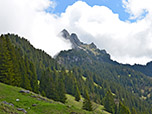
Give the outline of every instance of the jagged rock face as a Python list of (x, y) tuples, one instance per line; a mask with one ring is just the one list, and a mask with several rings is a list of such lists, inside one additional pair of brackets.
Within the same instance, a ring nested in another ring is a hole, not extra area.
[(66, 31), (65, 29), (61, 31), (61, 36), (66, 39), (70, 39), (70, 35), (67, 30)]
[(60, 34), (61, 34), (62, 37), (68, 40), (70, 40), (71, 44), (72, 44), (72, 48), (74, 49), (78, 49), (82, 46), (80, 45), (84, 43), (80, 42), (80, 41), (75, 33), (73, 33), (70, 35), (67, 30), (63, 29), (65, 30), (62, 30)]
[(68, 31), (64, 29), (65, 30), (60, 31), (62, 32), (60, 33), (63, 38), (70, 40), (71, 44), (72, 44), (72, 48), (75, 49), (80, 49), (86, 52), (87, 53), (92, 54), (96, 56), (101, 54), (104, 55), (102, 54), (106, 55), (107, 54), (105, 50), (99, 50), (93, 42), (90, 44), (86, 44), (80, 41), (76, 34), (74, 33), (73, 33), (70, 35)]
[(90, 44), (90, 48), (97, 48), (95, 44), (93, 42)]
[(78, 36), (74, 33), (71, 33), (71, 36), (68, 31), (64, 29), (65, 30), (60, 31), (62, 32), (60, 33), (63, 38), (67, 40), (71, 40), (70, 41), (72, 45), (72, 48), (75, 49), (81, 49), (86, 50), (86, 48), (89, 49), (89, 48), (92, 49), (97, 49), (96, 45), (92, 42), (91, 44), (85, 44), (79, 40)]
[(72, 45), (72, 49), (71, 51), (67, 51), (61, 52), (58, 56), (58, 61), (61, 65), (62, 63), (64, 64), (73, 63), (77, 63), (81, 62), (82, 64), (84, 63), (88, 63), (92, 64), (94, 62), (92, 61), (97, 62), (97, 61), (100, 62), (104, 62), (114, 64), (116, 64), (116, 62), (115, 62), (110, 59), (110, 55), (104, 50), (102, 50), (98, 49), (94, 43), (88, 44), (84, 44), (86, 43), (81, 42), (75, 33), (73, 33), (70, 35), (67, 30), (63, 29), (65, 30), (60, 31), (62, 32), (60, 33), (62, 37), (68, 40), (70, 40), (70, 41)]
[(82, 42), (81, 43), (76, 34), (72, 33), (70, 37), (71, 42), (75, 45), (77, 46), (81, 46)]

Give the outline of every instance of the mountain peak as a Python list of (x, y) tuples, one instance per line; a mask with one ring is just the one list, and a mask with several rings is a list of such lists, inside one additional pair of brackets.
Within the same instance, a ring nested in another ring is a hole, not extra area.
[(82, 44), (83, 44), (78, 38), (76, 34), (74, 33), (73, 33), (70, 35), (68, 31), (65, 29), (63, 29), (60, 34), (61, 34), (62, 37), (66, 39), (70, 40), (70, 41), (72, 45), (73, 50), (74, 49), (78, 49), (81, 45)]
[(66, 29), (64, 29), (60, 32), (62, 37), (66, 39), (69, 39), (70, 34), (69, 33)]
[(96, 45), (92, 42), (91, 44), (86, 44), (80, 41), (77, 35), (78, 34), (72, 33), (71, 34), (65, 29), (64, 29), (60, 32), (60, 36), (61, 36), (65, 39), (70, 40), (71, 44), (72, 44), (72, 48), (75, 49), (82, 49), (86, 51), (87, 50), (91, 50), (92, 52), (92, 49), (97, 49)]
[(95, 44), (93, 42), (88, 46), (91, 48), (97, 49), (95, 48), (97, 48)]

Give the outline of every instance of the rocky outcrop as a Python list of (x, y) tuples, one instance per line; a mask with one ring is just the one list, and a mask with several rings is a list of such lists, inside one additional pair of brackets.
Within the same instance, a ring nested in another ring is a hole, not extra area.
[(74, 33), (73, 33), (70, 35), (68, 31), (64, 29), (64, 30), (61, 31), (60, 36), (61, 36), (65, 39), (70, 41), (72, 45), (72, 48), (74, 49), (78, 49), (82, 46), (80, 45), (83, 44), (78, 38), (76, 34)]

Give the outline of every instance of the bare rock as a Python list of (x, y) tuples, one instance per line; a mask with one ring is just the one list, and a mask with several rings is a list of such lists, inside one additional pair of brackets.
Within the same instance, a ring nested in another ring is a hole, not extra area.
[(30, 93), (30, 91), (28, 90), (21, 90), (18, 92), (23, 93)]
[(25, 109), (21, 108), (17, 108), (18, 111), (23, 111), (21, 112), (27, 113), (27, 111)]
[(14, 106), (14, 104), (6, 102), (7, 101), (3, 101), (2, 103), (7, 105)]
[(33, 107), (38, 105), (36, 104), (32, 104)]

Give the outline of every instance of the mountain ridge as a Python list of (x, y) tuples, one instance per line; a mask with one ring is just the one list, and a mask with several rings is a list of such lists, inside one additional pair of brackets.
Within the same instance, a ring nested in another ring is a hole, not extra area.
[[(99, 61), (109, 62), (107, 63), (118, 65), (123, 65), (135, 70), (141, 72), (146, 75), (152, 77), (152, 70), (151, 72), (152, 66), (152, 61), (148, 62), (146, 65), (136, 64), (132, 65), (128, 64), (123, 64), (116, 61), (113, 61), (110, 56), (111, 55), (107, 53), (106, 50), (101, 50), (98, 48), (97, 47), (93, 42), (90, 44), (86, 44), (80, 41), (78, 37), (75, 33), (71, 33), (71, 36), (70, 33), (65, 29), (63, 29), (60, 33), (63, 38), (68, 40), (70, 41), (72, 45), (72, 49), (80, 50), (80, 49), (87, 52), (87, 53), (92, 52), (89, 54), (93, 53), (91, 54), (94, 55), (98, 58)], [(98, 56), (99, 54), (100, 56), (102, 52), (102, 56), (99, 57)], [(106, 61), (105, 58), (104, 59), (105, 56), (106, 58)], [(104, 56), (103, 58), (103, 56), (104, 54)]]
[(79, 51), (83, 51), (90, 55), (91, 59), (92, 57), (94, 58), (95, 56), (97, 60), (101, 62), (108, 62), (112, 64), (119, 64), (115, 61), (111, 60), (111, 59), (110, 55), (105, 51), (107, 50), (102, 50), (98, 49), (96, 45), (92, 42), (91, 44), (87, 44), (80, 41), (78, 37), (75, 33), (71, 33), (71, 34), (65, 29), (63, 29), (60, 33), (61, 37), (65, 39), (70, 41), (72, 45), (72, 49), (75, 50)]

